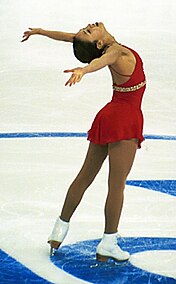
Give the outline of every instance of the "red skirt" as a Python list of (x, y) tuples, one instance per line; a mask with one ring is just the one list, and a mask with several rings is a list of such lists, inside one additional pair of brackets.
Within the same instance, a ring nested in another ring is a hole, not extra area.
[(138, 140), (138, 148), (141, 148), (141, 144), (144, 139), (142, 132), (143, 132), (143, 115), (140, 107), (129, 103), (128, 101), (113, 101), (113, 100), (107, 104), (99, 111), (94, 120), (90, 130), (88, 132), (88, 137), (87, 139), (91, 142), (95, 144), (105, 145), (105, 144), (117, 142), (123, 140), (129, 140), (134, 138)]

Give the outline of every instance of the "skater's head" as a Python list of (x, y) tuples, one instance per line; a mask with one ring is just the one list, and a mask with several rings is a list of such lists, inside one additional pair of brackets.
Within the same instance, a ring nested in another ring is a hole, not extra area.
[(106, 30), (103, 24), (104, 23), (97, 23), (93, 24), (89, 24), (86, 28), (81, 29), (76, 35), (73, 41), (73, 48), (75, 57), (80, 61), (84, 63), (90, 63), (93, 59), (101, 57), (103, 53), (105, 45), (103, 40), (106, 32)]
[(74, 54), (77, 59), (83, 63), (90, 63), (93, 59), (98, 58), (102, 56), (103, 50), (97, 48), (97, 43), (95, 42), (84, 41), (76, 38), (75, 36), (73, 43), (73, 46)]

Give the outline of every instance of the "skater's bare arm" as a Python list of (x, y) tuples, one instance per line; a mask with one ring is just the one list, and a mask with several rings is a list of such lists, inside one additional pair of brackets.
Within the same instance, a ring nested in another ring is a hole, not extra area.
[(74, 33), (70, 33), (59, 31), (54, 31), (46, 30), (39, 28), (29, 28), (29, 30), (24, 32), (22, 41), (21, 42), (28, 40), (31, 35), (40, 35), (48, 37), (52, 39), (62, 41), (69, 42), (73, 42), (74, 37), (75, 35)]
[(81, 67), (70, 69), (68, 69), (63, 72), (68, 73), (70, 73), (71, 71), (72, 74), (70, 78), (66, 83), (65, 85), (67, 85), (71, 86), (76, 83), (80, 82), (82, 78), (85, 74), (97, 71), (103, 68), (112, 64), (117, 60), (118, 56), (118, 52), (113, 48), (109, 49), (111, 51), (109, 51), (100, 57), (93, 60), (87, 65), (85, 67)]

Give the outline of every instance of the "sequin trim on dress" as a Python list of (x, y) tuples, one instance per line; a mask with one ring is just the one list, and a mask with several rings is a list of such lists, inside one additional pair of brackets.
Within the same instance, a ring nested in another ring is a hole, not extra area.
[(137, 85), (129, 87), (120, 87), (113, 85), (113, 90), (117, 91), (118, 92), (132, 92), (140, 89), (146, 85), (146, 80), (142, 82)]

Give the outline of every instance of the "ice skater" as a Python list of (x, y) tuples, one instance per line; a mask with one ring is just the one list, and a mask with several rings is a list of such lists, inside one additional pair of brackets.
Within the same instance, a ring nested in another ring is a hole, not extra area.
[[(100, 170), (104, 160), (108, 157), (109, 163), (108, 192), (104, 210), (105, 218), (105, 225), (103, 237), (96, 250), (96, 256), (98, 261), (107, 261), (108, 257), (120, 261), (129, 260), (130, 254), (119, 247), (117, 237), (118, 227), (122, 209), (124, 197), (124, 190), (127, 177), (133, 164), (137, 148), (141, 148), (141, 143), (144, 139), (143, 134), (143, 117), (141, 109), (141, 104), (146, 84), (146, 81), (141, 58), (135, 51), (117, 42), (113, 36), (107, 31), (103, 23), (99, 22), (81, 29), (76, 33), (70, 33), (58, 31), (50, 31), (39, 28), (31, 28), (24, 33), (22, 42), (26, 41), (31, 35), (42, 35), (57, 40), (73, 43), (73, 48), (74, 54), (78, 60), (86, 64), (86, 66), (65, 70), (66, 73), (71, 73), (71, 76), (65, 85), (71, 86), (79, 82), (88, 73), (97, 71), (107, 66), (112, 74), (113, 93), (112, 100), (108, 103), (98, 112), (88, 133), (89, 146), (85, 160), (80, 171), (68, 190), (62, 210), (56, 221), (52, 232), (48, 240), (51, 248), (51, 255), (56, 251), (64, 240), (68, 232), (70, 219), (80, 202), (85, 192), (93, 181)], [(100, 82), (97, 82), (95, 88), (99, 97), (100, 87), (99, 89)]]

